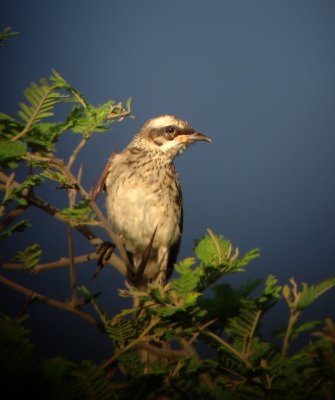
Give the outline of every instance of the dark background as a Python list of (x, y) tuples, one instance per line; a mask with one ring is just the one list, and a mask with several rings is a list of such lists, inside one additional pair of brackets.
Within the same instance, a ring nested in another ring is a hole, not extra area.
[[(84, 166), (84, 183), (88, 187), (96, 183), (112, 150), (125, 147), (144, 121), (159, 114), (172, 113), (187, 120), (198, 130), (213, 137), (213, 144), (196, 144), (176, 160), (184, 195), (185, 221), (180, 259), (192, 255), (193, 239), (202, 237), (209, 226), (217, 234), (222, 233), (244, 252), (254, 247), (261, 247), (261, 258), (253, 262), (247, 273), (229, 277), (228, 281), (235, 285), (274, 273), (284, 285), (292, 275), (299, 282), (315, 283), (334, 273), (335, 186), (334, 182), (335, 114), (335, 4), (332, 0), (270, 1), (199, 1), (189, 0), (153, 1), (27, 1), (12, 0), (1, 2), (0, 29), (10, 26), (21, 34), (0, 50), (1, 89), (0, 94), (1, 111), (16, 117), (19, 102), (24, 100), (23, 91), (31, 82), (50, 75), (52, 67), (87, 97), (91, 103), (98, 105), (110, 99), (125, 101), (130, 95), (133, 99), (132, 108), (136, 118), (114, 126), (110, 133), (95, 136), (81, 156)], [(75, 358), (93, 357), (98, 360), (108, 357), (111, 345), (108, 339), (76, 317), (40, 304), (33, 304), (29, 324), (33, 329), (39, 351), (48, 355), (62, 354)], [(28, 213), (35, 225), (29, 232), (7, 242), (3, 253), (7, 256), (38, 240), (44, 251), (43, 261), (50, 261), (67, 255), (66, 227), (35, 209)], [(78, 266), (79, 283), (87, 285), (92, 292), (103, 290), (101, 301), (113, 314), (121, 306), (116, 288), (123, 287), (123, 279), (113, 268), (106, 268), (93, 283), (88, 282), (95, 268), (93, 264)], [(6, 273), (11, 277), (42, 293), (61, 299), (69, 297), (69, 274), (67, 268), (33, 276)], [(308, 318), (334, 317), (334, 291), (323, 296), (306, 313)], [(15, 314), (24, 298), (6, 288), (0, 287), (1, 309)], [(265, 321), (264, 334), (287, 324), (287, 309), (283, 305), (276, 308)], [(68, 156), (79, 139), (68, 134), (60, 145), (60, 156)], [(67, 206), (63, 194), (51, 187), (39, 195), (50, 196), (60, 206)], [(77, 235), (74, 253), (79, 255), (93, 250)], [(99, 202), (103, 209), (104, 198), (100, 195)]]

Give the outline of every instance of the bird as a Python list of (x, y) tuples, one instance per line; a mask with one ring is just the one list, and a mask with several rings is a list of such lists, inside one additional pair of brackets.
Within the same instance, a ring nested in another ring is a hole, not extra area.
[(180, 245), (183, 226), (183, 206), (181, 186), (173, 161), (180, 154), (191, 144), (200, 141), (211, 142), (211, 138), (197, 131), (187, 122), (173, 115), (165, 114), (147, 120), (142, 127), (123, 151), (113, 156), (110, 163), (105, 182), (107, 215), (112, 228), (120, 237), (134, 269), (136, 277), (129, 278), (139, 287), (145, 287), (150, 282), (156, 281), (165, 285), (173, 271)]

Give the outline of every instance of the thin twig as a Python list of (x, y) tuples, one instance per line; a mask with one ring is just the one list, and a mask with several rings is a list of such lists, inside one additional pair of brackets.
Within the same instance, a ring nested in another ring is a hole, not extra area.
[(26, 125), (22, 131), (20, 132), (15, 136), (10, 139), (11, 142), (15, 141), (23, 136), (29, 132), (32, 128), (35, 122), (37, 117), (41, 110), (41, 108), (48, 97), (53, 90), (55, 90), (56, 86), (57, 85), (54, 85), (47, 88), (47, 90), (43, 90), (43, 93), (44, 92), (42, 96), (38, 101), (38, 103), (34, 111)]
[(251, 351), (250, 351), (252, 339), (256, 331), (258, 324), (259, 321), (262, 314), (262, 310), (258, 310), (255, 317), (251, 331), (246, 344), (245, 346), (244, 353), (247, 359), (248, 358), (250, 357)]
[(143, 342), (136, 345), (136, 349), (143, 350), (156, 355), (163, 358), (172, 359), (183, 357), (187, 355), (187, 353), (183, 350), (179, 350), (163, 348), (157, 347), (148, 343), (144, 342)]
[(47, 162), (50, 167), (54, 167), (64, 175), (79, 192), (82, 196), (89, 204), (90, 206), (96, 214), (101, 223), (102, 228), (105, 229), (117, 247), (124, 262), (126, 267), (126, 272), (132, 270), (133, 268), (123, 244), (119, 236), (112, 230), (110, 225), (107, 221), (100, 209), (92, 198), (80, 184), (69, 169), (67, 167), (62, 160), (55, 158), (45, 157), (34, 154), (29, 154), (25, 156), (26, 160)]
[(70, 169), (78, 156), (80, 151), (82, 150), (92, 135), (93, 132), (90, 132), (82, 139), (74, 150), (72, 154), (69, 159), (69, 160), (67, 164), (67, 168)]
[[(191, 343), (182, 338), (177, 339), (183, 347), (184, 351), (186, 351), (188, 354), (197, 359), (200, 360), (200, 358), (197, 352)], [(209, 387), (212, 389), (215, 387), (215, 384), (209, 373), (200, 373), (199, 376), (200, 380), (204, 382)]]
[(152, 329), (152, 328), (158, 324), (160, 320), (155, 318), (154, 318), (138, 337), (133, 340), (130, 342), (125, 346), (116, 351), (112, 357), (104, 362), (100, 367), (101, 369), (105, 369), (106, 368), (110, 365), (121, 355), (130, 349), (138, 345), (139, 343), (154, 339), (154, 337), (148, 337), (147, 335)]
[(243, 355), (227, 342), (220, 337), (214, 333), (210, 331), (204, 331), (202, 334), (209, 337), (213, 339), (220, 344), (220, 345), (231, 353), (233, 354), (239, 359), (249, 368), (251, 367), (251, 366), (250, 362), (246, 359), (245, 359)]
[[(70, 221), (64, 217), (59, 209), (46, 201), (35, 195), (35, 194), (31, 192), (27, 194), (26, 199), (30, 205), (32, 205), (44, 211), (55, 218), (64, 223), (69, 223), (72, 225), (71, 221)], [(102, 243), (102, 240), (85, 225), (80, 225), (74, 224), (73, 227), (88, 240), (95, 248)], [(124, 261), (114, 253), (113, 253), (109, 259), (104, 262), (108, 263), (115, 267), (121, 274), (125, 276), (127, 272), (127, 269)], [(19, 187), (21, 185), (13, 179), (13, 174), (9, 176), (0, 171), (0, 179), (8, 185), (12, 186), (14, 189)], [(37, 157), (36, 159), (42, 158), (43, 161), (50, 160), (45, 157)], [(19, 268), (14, 268), (11, 269), (21, 269)], [(7, 269), (8, 264), (6, 264)]]
[[(70, 262), (69, 266), (70, 276), (71, 301), (76, 304), (78, 300), (77, 283), (77, 277), (74, 260), (74, 249), (72, 229), (71, 225), (68, 222), (67, 227), (68, 242), (69, 252), (69, 258)], [(74, 208), (76, 200), (76, 196), (77, 192), (74, 188), (69, 191), (69, 207)], [(83, 168), (81, 163), (78, 174), (78, 182), (80, 182), (82, 177)]]
[(74, 256), (74, 251), (73, 240), (72, 229), (70, 225), (68, 223), (67, 230), (68, 239), (69, 253), (69, 259), (70, 263), (69, 264), (70, 278), (71, 298), (71, 302), (76, 303), (78, 299), (77, 286), (77, 276), (75, 267)]
[(17, 206), (8, 213), (8, 214), (0, 224), (0, 231), (4, 230), (7, 226), (8, 226), (25, 211), (27, 207), (25, 206)]
[(286, 355), (289, 347), (290, 341), (291, 336), (293, 327), (298, 319), (300, 315), (300, 312), (296, 312), (292, 310), (289, 318), (288, 325), (283, 342), (282, 348), (281, 351), (281, 358), (284, 358)]
[[(32, 268), (28, 269), (26, 266), (21, 263), (4, 263), (0, 265), (1, 269), (22, 271), (23, 270), (28, 271), (32, 273), (37, 273), (68, 266), (71, 262), (70, 258), (62, 257), (58, 260), (42, 264), (38, 264)], [(76, 264), (84, 263), (92, 260), (96, 260), (98, 255), (94, 252), (83, 255), (73, 257), (73, 262)]]
[(76, 307), (73, 307), (72, 303), (64, 303), (58, 300), (52, 299), (46, 296), (27, 288), (26, 287), (11, 280), (5, 277), (0, 275), (0, 283), (1, 283), (23, 294), (29, 298), (29, 299), (41, 302), (47, 304), (56, 308), (68, 311), (77, 315), (84, 319), (91, 324), (96, 326), (100, 326), (100, 322), (89, 314), (83, 311)]

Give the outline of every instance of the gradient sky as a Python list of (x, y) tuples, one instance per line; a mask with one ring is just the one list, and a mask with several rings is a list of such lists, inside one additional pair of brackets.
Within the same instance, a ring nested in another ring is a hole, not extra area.
[[(23, 90), (32, 81), (50, 75), (52, 67), (96, 105), (111, 99), (124, 101), (131, 96), (134, 119), (115, 126), (111, 133), (95, 137), (82, 155), (84, 162), (84, 182), (89, 186), (96, 183), (109, 155), (116, 145), (121, 150), (147, 119), (162, 113), (172, 113), (189, 121), (194, 128), (212, 137), (213, 144), (198, 143), (175, 161), (183, 187), (185, 216), (181, 258), (192, 255), (193, 240), (204, 235), (207, 228), (226, 236), (243, 251), (260, 246), (262, 257), (250, 265), (249, 273), (230, 277), (228, 281), (239, 285), (248, 279), (263, 278), (273, 272), (283, 285), (293, 275), (298, 282), (314, 283), (334, 274), (335, 192), (334, 174), (335, 160), (335, 3), (330, 0), (270, 1), (206, 0), (79, 1), (6, 0), (1, 4), (0, 29), (10, 26), (21, 34), (0, 50), (1, 91), (0, 98), (1, 111), (16, 116)], [(70, 315), (33, 304), (31, 321), (41, 349), (53, 355), (62, 352), (74, 356), (103, 358), (111, 345), (102, 335), (97, 342), (94, 329)], [(8, 244), (13, 249), (33, 243), (45, 226), (47, 230), (41, 240), (47, 262), (66, 254), (66, 239), (64, 227), (47, 218), (26, 237)], [(102, 300), (107, 308), (116, 309), (119, 303), (116, 289), (123, 285), (123, 279), (112, 269), (105, 270), (91, 285), (88, 281), (94, 267), (79, 267), (81, 283), (88, 285), (93, 292), (103, 290)], [(59, 298), (68, 297), (68, 270), (58, 270), (42, 276), (18, 278), (35, 289)], [(307, 315), (312, 318), (334, 316), (334, 291), (317, 301)], [(1, 286), (1, 301), (14, 311), (22, 297)], [(276, 318), (268, 321), (269, 328), (286, 325), (287, 310), (279, 307), (275, 312)], [(61, 141), (60, 156), (69, 154), (76, 141), (70, 138)], [(76, 255), (87, 251), (86, 242), (78, 237), (76, 241)], [(31, 218), (42, 215), (36, 211), (30, 211)], [(39, 323), (41, 313), (48, 323)], [(54, 190), (55, 201), (62, 196)], [(56, 334), (60, 339), (60, 344), (53, 339)], [(101, 195), (99, 201), (103, 208), (103, 199)]]

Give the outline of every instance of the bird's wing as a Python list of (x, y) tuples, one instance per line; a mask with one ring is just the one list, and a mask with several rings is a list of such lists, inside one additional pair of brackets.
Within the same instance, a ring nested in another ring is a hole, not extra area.
[(182, 198), (182, 194), (180, 190), (179, 192), (181, 204), (181, 217), (179, 223), (180, 234), (179, 238), (175, 244), (170, 248), (169, 256), (166, 273), (166, 281), (169, 281), (168, 280), (172, 274), (173, 273), (174, 265), (176, 262), (180, 247), (181, 240), (183, 228), (183, 213)]

